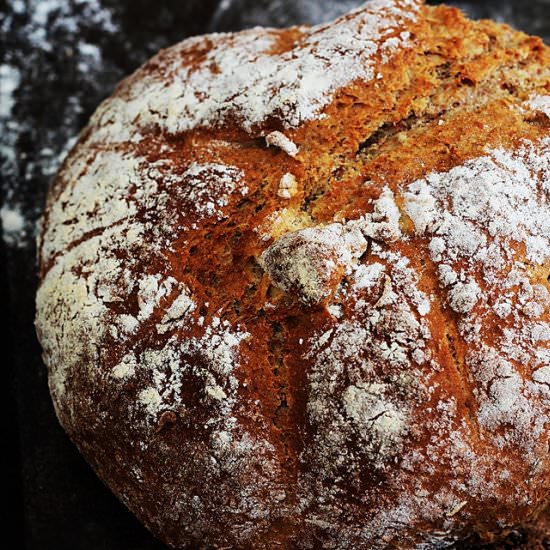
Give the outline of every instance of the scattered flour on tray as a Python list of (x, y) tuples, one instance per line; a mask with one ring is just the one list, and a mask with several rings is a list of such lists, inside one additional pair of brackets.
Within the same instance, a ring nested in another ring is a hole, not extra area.
[(15, 207), (9, 207), (5, 205), (0, 210), (0, 217), (2, 230), (2, 234), (4, 242), (7, 246), (13, 246), (18, 247), (23, 245), (27, 232), (26, 221), (22, 214), (22, 209)]

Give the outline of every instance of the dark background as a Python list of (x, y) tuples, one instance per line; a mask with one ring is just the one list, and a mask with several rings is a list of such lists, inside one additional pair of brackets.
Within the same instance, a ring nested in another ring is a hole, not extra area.
[[(7, 462), (7, 504), (9, 508), (2, 540), (20, 541), (9, 547), (33, 550), (151, 550), (165, 548), (151, 536), (97, 479), (57, 423), (48, 393), (46, 376), (33, 326), (36, 281), (35, 236), (48, 185), (62, 157), (99, 102), (111, 92), (118, 81), (160, 49), (188, 36), (214, 30), (234, 30), (259, 24), (278, 26), (299, 23), (315, 23), (330, 19), (362, 2), (356, 0), (137, 0), (0, 0), (0, 222), (4, 225), (0, 242), (1, 304), (8, 328), (3, 330), (7, 393), (2, 402), (6, 405), (2, 452)], [(488, 1), (447, 2), (461, 7), (474, 17), (492, 17), (550, 41), (550, 0), (492, 0)], [(516, 534), (509, 541), (510, 547), (528, 548), (527, 533)]]

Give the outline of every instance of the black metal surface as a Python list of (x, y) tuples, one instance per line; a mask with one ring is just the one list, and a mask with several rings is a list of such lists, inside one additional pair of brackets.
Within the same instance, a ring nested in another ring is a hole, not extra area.
[[(281, 25), (324, 20), (361, 3), (357, 0), (334, 1), (326, 0), (132, 0), (6, 0), (0, 3), (0, 148), (2, 221), (4, 225), (0, 262), (2, 267), (1, 298), (8, 329), (3, 348), (9, 375), (5, 434), (9, 461), (8, 482), (11, 516), (7, 524), (20, 542), (16, 547), (37, 550), (151, 550), (163, 547), (133, 517), (97, 479), (59, 427), (48, 395), (46, 373), (33, 327), (36, 274), (34, 236), (48, 185), (64, 151), (100, 101), (110, 93), (117, 82), (162, 47), (207, 30), (233, 30), (258, 24)], [(450, 2), (464, 7), (471, 15), (504, 20), (521, 29), (550, 39), (550, 0), (491, 1)]]

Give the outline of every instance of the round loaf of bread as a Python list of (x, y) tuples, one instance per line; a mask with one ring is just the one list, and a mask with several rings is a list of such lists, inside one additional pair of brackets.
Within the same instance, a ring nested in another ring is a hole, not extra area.
[(39, 243), (40, 280), (36, 325), (49, 373), (51, 393), (61, 424), (102, 479), (151, 531), (173, 548), (306, 549), (441, 548), (471, 536), (489, 542), (536, 518), (550, 497), (550, 52), (541, 40), (489, 21), (470, 22), (455, 8), (426, 6), (418, 0), (374, 0), (331, 24), (311, 28), (261, 29), (192, 38), (161, 52), (123, 82), (98, 109), (60, 170), (50, 192)]

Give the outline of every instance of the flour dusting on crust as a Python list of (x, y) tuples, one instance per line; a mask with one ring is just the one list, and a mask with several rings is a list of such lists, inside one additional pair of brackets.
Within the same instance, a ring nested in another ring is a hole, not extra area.
[[(515, 152), (499, 149), (488, 151), (488, 155), (470, 161), (445, 173), (433, 174), (408, 186), (404, 194), (405, 208), (420, 233), (429, 236), (429, 247), (433, 261), (439, 264), (440, 284), (448, 291), (448, 306), (461, 315), (460, 332), (472, 348), (466, 358), (474, 378), (479, 385), (475, 391), (481, 425), (495, 431), (501, 426), (508, 426), (505, 436), (498, 435), (502, 445), (521, 442), (528, 452), (536, 443), (544, 428), (544, 418), (548, 413), (549, 401), (535, 398), (530, 381), (533, 372), (548, 361), (546, 348), (550, 339), (547, 322), (550, 294), (544, 284), (532, 282), (530, 274), (537, 265), (544, 265), (550, 258), (550, 241), (549, 190), (547, 185), (550, 180), (550, 141), (547, 137), (539, 143), (525, 143)], [(496, 334), (485, 334), (483, 323), (495, 317), (500, 328)], [(494, 347), (482, 342), (490, 337), (496, 338)], [(517, 258), (524, 252), (525, 260)]]
[[(433, 521), (444, 516), (449, 527), (458, 513), (467, 514), (468, 499), (498, 497), (511, 503), (528, 503), (530, 498), (517, 487), (504, 496), (507, 471), (515, 466), (504, 461), (499, 472), (493, 471), (490, 461), (472, 444), (477, 429), (499, 448), (520, 456), (530, 469), (537, 469), (550, 414), (548, 383), (550, 327), (547, 321), (550, 307), (550, 294), (545, 285), (531, 281), (532, 270), (550, 259), (550, 221), (547, 183), (550, 179), (550, 142), (546, 138), (537, 143), (524, 142), (516, 151), (497, 149), (445, 172), (434, 173), (403, 188), (403, 211), (412, 219), (417, 234), (428, 237), (427, 249), (438, 275), (445, 306), (457, 317), (458, 333), (470, 346), (465, 356), (466, 386), (475, 404), (476, 426), (459, 420), (456, 398), (437, 381), (440, 368), (433, 352), (431, 324), (423, 319), (435, 298), (419, 290), (419, 276), (407, 257), (385, 249), (389, 240), (373, 243), (367, 262), (351, 264), (345, 278), (331, 297), (329, 309), (337, 304), (341, 312), (335, 325), (311, 339), (308, 413), (312, 440), (302, 459), (312, 469), (302, 477), (304, 507), (314, 510), (309, 520), (330, 530), (348, 505), (342, 503), (350, 487), (357, 487), (356, 498), (364, 498), (377, 513), (369, 518), (369, 540), (403, 540), (402, 522)], [(374, 503), (361, 490), (361, 462), (366, 460), (373, 472), (384, 472), (386, 483), (400, 491), (400, 500), (391, 502), (386, 493)], [(343, 541), (362, 540), (360, 525), (337, 528)], [(443, 468), (461, 474), (433, 485)], [(415, 442), (426, 437), (431, 439), (423, 454)], [(487, 322), (496, 322), (499, 328), (486, 331)], [(401, 466), (395, 470), (396, 455)]]
[[(419, 3), (415, 0), (373, 0), (360, 9), (341, 18), (331, 25), (297, 29), (300, 35), (292, 49), (280, 54), (269, 53), (277, 47), (278, 32), (273, 30), (251, 30), (236, 34), (217, 34), (189, 39), (159, 55), (163, 70), (155, 73), (139, 71), (126, 84), (120, 97), (107, 100), (93, 118), (101, 129), (96, 135), (97, 139), (122, 140), (134, 139), (129, 132), (139, 132), (140, 126), (157, 125), (173, 133), (185, 131), (202, 126), (218, 125), (229, 119), (236, 119), (245, 130), (250, 131), (269, 117), (277, 117), (288, 129), (319, 116), (337, 90), (356, 80), (367, 81), (375, 77), (374, 63), (388, 60), (396, 50), (407, 47), (410, 40), (409, 26), (414, 20)], [(195, 48), (205, 53), (198, 68), (194, 65), (192, 52)], [(338, 56), (339, 63), (332, 63), (333, 56)]]

